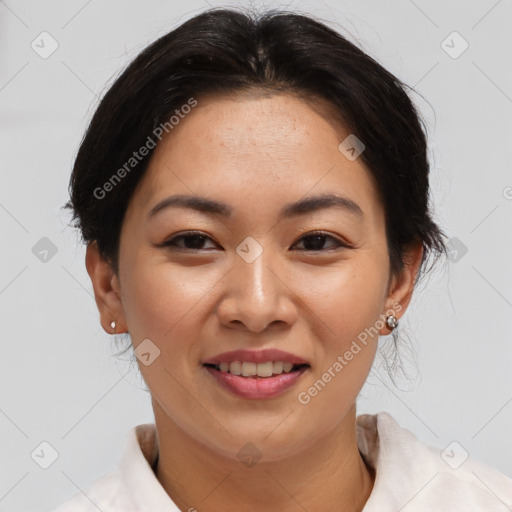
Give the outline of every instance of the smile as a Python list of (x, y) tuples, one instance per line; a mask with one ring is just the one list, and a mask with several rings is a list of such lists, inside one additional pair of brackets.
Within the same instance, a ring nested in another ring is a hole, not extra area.
[(268, 378), (274, 375), (280, 375), (284, 373), (289, 373), (298, 370), (300, 367), (308, 365), (295, 365), (289, 362), (277, 361), (271, 361), (260, 363), (237, 361), (225, 362), (215, 365), (206, 365), (216, 369), (221, 372), (244, 377), (255, 377)]
[(282, 394), (297, 384), (302, 375), (311, 367), (307, 360), (297, 355), (277, 349), (265, 349), (261, 350), (238, 350), (222, 353), (202, 361), (203, 367), (221, 388), (236, 396), (248, 399), (268, 399)]
[(307, 364), (295, 365), (289, 362), (285, 363), (280, 361), (263, 363), (255, 363), (235, 361), (231, 363), (205, 364), (203, 366), (221, 388), (238, 397), (246, 399), (268, 399), (279, 396), (294, 387), (306, 371), (311, 367)]

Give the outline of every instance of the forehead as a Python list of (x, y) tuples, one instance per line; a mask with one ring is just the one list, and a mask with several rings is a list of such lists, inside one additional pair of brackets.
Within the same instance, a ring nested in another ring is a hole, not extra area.
[(194, 194), (212, 197), (239, 207), (251, 207), (251, 212), (259, 204), (269, 207), (273, 203), (288, 203), (308, 195), (336, 192), (350, 197), (360, 204), (368, 216), (381, 214), (373, 179), (360, 158), (351, 161), (338, 149), (339, 144), (350, 134), (334, 116), (328, 105), (317, 102), (311, 104), (289, 94), (247, 95), (199, 99), (196, 107), (181, 119), (157, 146), (144, 176), (133, 199), (133, 207), (146, 214), (156, 203), (172, 193)]

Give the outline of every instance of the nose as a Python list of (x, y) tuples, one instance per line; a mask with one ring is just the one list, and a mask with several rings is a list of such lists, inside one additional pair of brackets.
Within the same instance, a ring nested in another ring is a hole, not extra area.
[(227, 327), (256, 333), (260, 333), (271, 326), (291, 327), (297, 317), (297, 297), (283, 264), (278, 263), (276, 257), (272, 256), (269, 251), (264, 251), (257, 259), (249, 263), (237, 254), (235, 258), (234, 266), (223, 279), (224, 288), (221, 300), (217, 308), (217, 313), (221, 323)]

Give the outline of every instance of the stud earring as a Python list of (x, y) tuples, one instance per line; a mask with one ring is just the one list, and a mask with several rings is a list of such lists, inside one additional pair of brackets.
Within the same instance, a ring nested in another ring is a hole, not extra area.
[(386, 324), (388, 328), (392, 330), (396, 327), (398, 326), (398, 321), (395, 316), (391, 315), (390, 315), (386, 317)]
[(116, 322), (113, 320), (110, 325), (114, 332), (112, 333), (115, 334)]

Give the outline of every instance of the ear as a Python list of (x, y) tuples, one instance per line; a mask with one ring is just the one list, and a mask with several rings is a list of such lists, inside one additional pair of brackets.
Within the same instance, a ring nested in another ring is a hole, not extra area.
[[(392, 314), (398, 319), (403, 316), (411, 300), (415, 286), (415, 282), (420, 266), (423, 253), (423, 246), (420, 240), (408, 246), (404, 254), (404, 268), (398, 276), (394, 276), (390, 284), (386, 304), (387, 310), (385, 313), (385, 317)], [(385, 335), (389, 334), (393, 331), (386, 326), (380, 330), (380, 334)]]
[[(101, 255), (96, 241), (88, 243), (85, 260), (87, 271), (92, 281), (96, 302), (100, 315), (100, 321), (105, 331), (110, 334), (127, 332), (126, 323), (120, 295), (120, 287), (118, 277), (114, 272), (110, 262), (106, 261)], [(111, 326), (112, 321), (116, 322), (115, 331)]]

